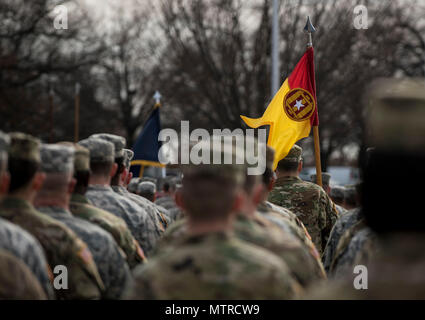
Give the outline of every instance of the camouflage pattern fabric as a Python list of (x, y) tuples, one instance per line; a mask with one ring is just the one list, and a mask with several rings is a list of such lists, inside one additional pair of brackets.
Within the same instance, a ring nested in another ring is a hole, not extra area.
[(0, 300), (46, 300), (47, 297), (40, 284), (37, 279), (28, 267), (19, 259), (10, 253), (4, 250), (0, 250)]
[[(0, 219), (0, 248), (9, 252), (22, 261), (29, 269), (36, 278), (42, 287), (46, 295), (50, 298), (54, 298), (53, 289), (51, 283), (52, 277), (52, 273), (47, 263), (42, 249), (38, 241), (26, 231), (17, 226), (2, 219)], [(2, 274), (7, 271), (0, 268)]]
[(68, 278), (69, 290), (55, 290), (56, 297), (60, 299), (100, 299), (104, 287), (91, 253), (86, 244), (72, 231), (64, 225), (37, 211), (29, 202), (15, 198), (5, 197), (0, 205), (0, 216), (18, 225), (27, 231), (39, 241), (44, 250), (49, 264), (52, 269), (59, 265), (63, 265), (67, 267), (68, 271)]
[(339, 217), (343, 215), (349, 211), (347, 210), (341, 206), (336, 204), (335, 203), (335, 207), (338, 213)]
[(110, 233), (120, 248), (122, 249), (126, 256), (127, 263), (131, 269), (141, 263), (145, 263), (147, 261), (142, 248), (132, 235), (125, 221), (104, 210), (93, 206), (85, 196), (77, 194), (72, 194), (70, 205), (70, 210), (73, 215), (77, 217), (88, 221), (100, 227)]
[(176, 204), (174, 198), (169, 195), (165, 195), (160, 198), (154, 201), (155, 204), (165, 208), (168, 211), (168, 215), (171, 220), (171, 222), (176, 221), (178, 217), (182, 215), (182, 213), (180, 209)]
[(111, 213), (94, 206), (91, 203), (85, 196), (73, 194), (71, 199), (70, 208), (73, 215), (97, 225), (111, 234), (118, 245), (126, 255), (128, 264), (132, 268), (141, 263), (145, 263), (147, 259), (144, 254), (143, 250), (137, 241), (132, 235), (127, 225), (124, 220), (116, 216)]
[(303, 223), (307, 229), (316, 247), (320, 254), (323, 252), (331, 230), (338, 217), (338, 214), (332, 201), (323, 189), (317, 185), (310, 182), (303, 181), (298, 177), (282, 177), (276, 180), (274, 188), (269, 195), (268, 200), (272, 203), (283, 207), (293, 212)]
[(293, 213), (286, 209), (272, 204), (268, 202), (262, 202), (257, 208), (258, 213), (271, 222), (275, 224), (280, 227), (280, 229), (286, 233), (291, 235), (301, 241), (308, 250), (313, 258), (315, 259), (316, 263), (322, 271), (322, 273), (325, 273), (323, 265), (321, 260), (320, 255), (317, 249), (313, 243), (310, 236), (308, 232), (302, 223)]
[[(283, 231), (261, 216), (257, 216), (253, 219), (249, 219), (241, 215), (239, 215), (234, 224), (234, 233), (235, 237), (242, 240), (267, 250), (273, 253), (286, 263), (292, 275), (302, 286), (306, 287), (316, 281), (327, 278), (319, 260), (312, 256), (306, 247), (297, 239), (291, 235)], [(187, 233), (186, 220), (183, 219), (174, 223), (164, 235), (159, 244), (157, 252), (161, 252), (165, 249), (172, 247), (176, 241), (181, 238)]]
[(86, 193), (86, 197), (97, 207), (107, 211), (124, 220), (132, 233), (133, 237), (138, 241), (147, 256), (154, 248), (159, 237), (156, 226), (149, 217), (146, 211), (129, 199), (114, 192), (110, 186), (90, 185)]
[(367, 265), (370, 260), (375, 254), (375, 250), (376, 236), (365, 224), (363, 219), (350, 228), (342, 235), (335, 253), (335, 256), (330, 269), (330, 274), (336, 278), (352, 273), (355, 266), (358, 265)]
[(128, 266), (125, 261), (125, 257), (109, 233), (105, 231), (97, 226), (86, 221), (73, 216), (70, 211), (57, 207), (38, 207), (39, 211), (64, 224), (76, 233), (88, 246), (92, 254), (99, 271), (102, 280), (105, 286), (105, 290), (103, 298), (110, 299), (116, 299), (120, 298), (125, 287), (130, 279), (130, 272)]
[(287, 267), (279, 258), (263, 249), (248, 244), (225, 233), (211, 233), (200, 236), (188, 236), (178, 240), (171, 250), (167, 250), (161, 254), (150, 260), (149, 264), (136, 268), (135, 273), (135, 283), (129, 288), (126, 298), (131, 299), (216, 299), (222, 300), (245, 299), (288, 299), (295, 298), (300, 295), (301, 289), (291, 276)]
[(367, 265), (368, 273), (368, 290), (356, 290), (353, 285), (355, 274), (334, 280), (327, 285), (311, 292), (307, 297), (309, 299), (329, 299), (333, 300), (338, 299), (361, 300), (397, 300), (401, 299), (418, 300), (425, 300), (425, 235), (421, 234), (414, 234), (401, 233), (385, 236), (380, 236), (377, 238), (376, 253)]
[(346, 213), (339, 218), (332, 229), (328, 242), (326, 245), (324, 253), (322, 257), (322, 260), (326, 271), (329, 272), (331, 267), (332, 261), (334, 260), (337, 247), (341, 237), (345, 232), (347, 230), (361, 220), (361, 210), (358, 208), (355, 209), (351, 210)]
[(284, 232), (259, 214), (253, 218), (249, 219), (240, 214), (234, 223), (234, 232), (236, 237), (254, 245), (261, 247), (275, 254), (283, 260), (287, 265), (293, 276), (303, 287), (307, 287), (319, 280), (327, 279), (323, 267), (318, 259), (311, 254), (301, 241), (289, 234)]
[(148, 213), (149, 218), (151, 219), (154, 224), (155, 228), (154, 232), (155, 232), (159, 238), (164, 232), (168, 224), (167, 222), (157, 208), (152, 202), (147, 199), (132, 193), (128, 192), (124, 187), (120, 186), (112, 186), (113, 190), (120, 195), (134, 202), (135, 203)]

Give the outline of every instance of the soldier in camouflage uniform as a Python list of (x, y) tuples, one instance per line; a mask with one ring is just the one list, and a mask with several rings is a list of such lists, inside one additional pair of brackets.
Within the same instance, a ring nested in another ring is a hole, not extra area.
[[(292, 277), (286, 265), (276, 256), (263, 249), (246, 243), (231, 235), (232, 221), (238, 210), (242, 200), (241, 188), (244, 177), (244, 165), (228, 165), (200, 164), (183, 166), (184, 176), (183, 187), (179, 201), (184, 206), (188, 216), (187, 233), (167, 249), (150, 260), (147, 265), (136, 269), (134, 283), (129, 289), (127, 298), (132, 299), (284, 299), (296, 297), (300, 289)], [(214, 152), (208, 143), (208, 151)], [(221, 157), (223, 152), (215, 155)]]
[(113, 143), (100, 139), (91, 138), (79, 142), (80, 145), (90, 150), (90, 163), (91, 173), (89, 181), (89, 186), (85, 195), (90, 201), (95, 206), (111, 213), (124, 220), (132, 233), (133, 237), (136, 239), (143, 249), (147, 256), (155, 246), (158, 236), (155, 225), (146, 212), (140, 207), (133, 202), (113, 191), (110, 185), (111, 177), (115, 175), (117, 168), (115, 161), (115, 148)]
[(74, 174), (76, 181), (76, 185), (71, 197), (70, 210), (73, 215), (97, 225), (106, 231), (110, 233), (118, 245), (125, 253), (127, 262), (130, 268), (133, 268), (140, 263), (146, 262), (146, 258), (142, 249), (131, 233), (125, 221), (102, 209), (93, 206), (85, 196), (87, 190), (90, 173), (90, 155), (89, 150), (77, 144), (67, 143), (63, 144), (71, 146), (75, 149)]
[(314, 259), (317, 266), (316, 270), (320, 270), (320, 277), (325, 277), (325, 273), (323, 267), (318, 251), (313, 243), (309, 234), (302, 222), (296, 217), (296, 215), (289, 210), (271, 203), (266, 200), (270, 191), (272, 190), (274, 182), (274, 178), (273, 165), (275, 156), (275, 152), (273, 148), (267, 145), (266, 150), (266, 169), (263, 175), (262, 180), (264, 187), (264, 200), (258, 205), (257, 210), (265, 218), (279, 226), (285, 233), (290, 234), (300, 240), (305, 246), (307, 248)]
[(292, 211), (304, 224), (312, 238), (313, 242), (320, 254), (322, 254), (332, 228), (338, 217), (338, 214), (332, 201), (322, 188), (313, 183), (302, 181), (299, 177), (299, 173), (302, 168), (302, 149), (295, 144), (286, 157), (279, 162), (277, 169), (278, 178), (274, 187), (269, 196), (268, 200), (274, 204), (281, 206)]
[[(169, 222), (167, 210), (164, 210), (147, 199), (137, 195), (137, 188), (142, 179), (136, 178), (133, 183), (132, 187), (135, 193), (131, 193), (124, 187), (123, 182), (112, 186), (113, 190), (119, 194), (129, 199), (137, 204), (150, 214), (149, 215), (155, 223), (157, 227), (157, 231), (161, 236), (165, 230), (168, 226)], [(130, 167), (131, 161), (134, 155), (133, 151), (127, 149), (123, 149), (124, 153), (124, 169), (122, 174), (123, 178), (119, 181), (123, 181), (127, 180), (126, 175), (130, 174)], [(137, 181), (137, 185), (133, 184)]]
[[(51, 281), (52, 274), (40, 245), (32, 236), (22, 229), (0, 218), (0, 248), (9, 252), (26, 264), (27, 266), (42, 286), (45, 293), (50, 298), (54, 297)], [(0, 131), (0, 197), (3, 197), (3, 193), (8, 191), (10, 179), (7, 170), (7, 162), (8, 157), (7, 152), (10, 140), (8, 136)], [(13, 264), (4, 264), (0, 269), (0, 273), (2, 274), (7, 272), (7, 270), (2, 268)], [(2, 288), (5, 290), (8, 288)]]
[[(367, 100), (369, 106), (366, 128), (369, 134), (366, 142), (376, 148), (368, 160), (363, 164), (362, 209), (366, 224), (377, 236), (377, 252), (366, 265), (368, 272), (368, 290), (358, 290), (352, 287), (354, 275), (334, 282), (319, 292), (312, 294), (311, 298), (328, 299), (425, 299), (425, 216), (418, 211), (418, 202), (423, 196), (423, 188), (417, 187), (417, 181), (425, 180), (425, 85), (423, 79), (381, 79), (370, 88)], [(366, 246), (364, 250), (371, 248)]]
[(175, 200), (175, 192), (176, 187), (172, 180), (170, 179), (164, 183), (163, 189), (165, 189), (160, 193), (160, 197), (159, 198), (157, 197), (154, 203), (159, 206), (165, 208), (168, 212), (168, 216), (172, 222), (177, 221), (178, 217), (182, 217), (183, 215), (180, 208), (176, 205)]
[(44, 175), (39, 172), (40, 160), (40, 142), (31, 136), (20, 133), (11, 133), (11, 145), (9, 151), (9, 169), (11, 177), (11, 184), (8, 196), (1, 201), (0, 208), (0, 216), (18, 225), (27, 231), (38, 240), (45, 251), (48, 263), (52, 269), (60, 265), (67, 266), (69, 290), (54, 290), (58, 299), (99, 299), (104, 287), (91, 254), (85, 243), (72, 231), (64, 225), (40, 213), (33, 207), (32, 202), (37, 191), (43, 183)]
[(334, 260), (337, 247), (341, 238), (344, 233), (359, 222), (360, 222), (363, 217), (360, 208), (349, 211), (345, 214), (339, 218), (333, 227), (331, 232), (323, 254), (322, 259), (326, 272), (330, 273), (332, 264)]
[[(43, 250), (37, 240), (24, 230), (13, 224), (8, 222), (4, 219), (0, 219), (0, 249), (5, 250), (21, 260), (30, 270), (39, 282), (43, 289), (46, 296), (53, 300), (54, 296), (53, 288), (51, 282), (53, 278), (52, 272), (46, 261)], [(6, 272), (4, 270), (0, 269), (0, 273)]]
[(162, 218), (160, 214), (156, 211), (151, 209), (152, 205), (149, 206), (145, 205), (140, 205), (142, 200), (136, 199), (132, 196), (131, 197), (126, 195), (126, 190), (124, 186), (128, 172), (125, 164), (127, 159), (129, 159), (130, 154), (124, 151), (125, 149), (126, 141), (124, 137), (108, 134), (102, 133), (104, 134), (96, 134), (89, 137), (94, 138), (102, 139), (106, 141), (113, 143), (115, 147), (115, 162), (118, 166), (117, 172), (111, 180), (111, 186), (114, 191), (127, 198), (131, 201), (138, 205), (147, 213), (149, 217), (152, 221), (155, 228), (152, 232), (156, 233), (157, 237), (159, 238), (165, 230), (164, 225), (161, 220)]
[(46, 295), (37, 279), (27, 266), (23, 262), (7, 251), (0, 249), (0, 300), (46, 300)]
[(329, 272), (335, 278), (340, 278), (345, 276), (348, 274), (353, 272), (353, 268), (357, 265), (367, 265), (374, 255), (376, 255), (376, 235), (366, 225), (364, 218), (361, 219), (361, 220), (346, 230), (339, 240), (337, 248), (336, 247), (334, 258), (330, 267)]
[[(322, 172), (322, 182), (323, 188), (328, 195), (331, 199), (333, 202), (331, 195), (333, 188), (330, 187), (330, 182), (331, 176), (330, 174), (326, 172)], [(339, 216), (340, 216), (348, 211), (340, 205), (334, 202), (334, 204)], [(316, 183), (317, 183), (317, 176), (318, 175), (314, 174), (312, 175), (311, 176), (311, 182)]]
[[(243, 189), (245, 198), (240, 213), (237, 217), (233, 227), (236, 237), (247, 242), (265, 249), (275, 254), (283, 261), (287, 264), (294, 278), (304, 287), (311, 285), (315, 281), (326, 278), (323, 268), (319, 259), (311, 253), (308, 247), (296, 237), (290, 233), (283, 230), (268, 220), (261, 214), (256, 211), (258, 203), (255, 199), (260, 199), (263, 192), (262, 176), (248, 176), (244, 177), (246, 182)], [(187, 232), (187, 225), (184, 220), (180, 220), (172, 225), (161, 241), (161, 247), (169, 246), (183, 234)]]
[(122, 251), (115, 242), (110, 234), (97, 226), (87, 221), (73, 216), (69, 209), (69, 201), (75, 182), (73, 178), (74, 156), (74, 148), (62, 145), (48, 145), (46, 144), (41, 146), (41, 166), (42, 170), (46, 175), (46, 179), (35, 200), (35, 205), (39, 211), (64, 224), (75, 232), (88, 246), (92, 254), (97, 266), (102, 280), (105, 286), (105, 291), (103, 297), (107, 299), (119, 299), (128, 280), (130, 280), (130, 271), (125, 260), (125, 256)]

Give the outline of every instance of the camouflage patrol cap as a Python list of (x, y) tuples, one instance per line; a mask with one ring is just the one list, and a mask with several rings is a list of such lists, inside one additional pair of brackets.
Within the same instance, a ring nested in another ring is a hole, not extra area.
[(88, 138), (77, 143), (81, 146), (89, 150), (90, 154), (90, 161), (95, 163), (98, 162), (114, 162), (114, 144), (105, 140), (100, 139), (96, 138)]
[(414, 153), (421, 152), (423, 153), (425, 149), (425, 81), (422, 79), (382, 79), (378, 80), (371, 86), (368, 97), (369, 109), (370, 113), (366, 120), (369, 131), (369, 144), (376, 147), (382, 151), (390, 151)]
[(287, 156), (283, 159), (280, 161), (293, 162), (299, 162), (302, 158), (302, 148), (297, 145), (294, 145), (289, 152)]
[(68, 146), (73, 148), (74, 150), (74, 171), (78, 172), (85, 171), (89, 171), (90, 169), (90, 151), (86, 148), (80, 145), (74, 143), (68, 142), (61, 142), (57, 144)]
[[(331, 176), (330, 174), (326, 172), (322, 172), (322, 183), (329, 186), (330, 182)], [(312, 175), (311, 176), (311, 181), (315, 183), (317, 182), (317, 176), (318, 175), (314, 174)]]
[(134, 156), (134, 152), (132, 150), (128, 149), (124, 149), (124, 164), (127, 169), (129, 169), (131, 166), (131, 160), (132, 160)]
[(147, 181), (142, 181), (142, 182), (138, 184), (137, 189), (137, 193), (150, 193), (154, 194), (156, 191), (156, 186), (153, 182)]
[(8, 151), (10, 142), (10, 137), (6, 134), (1, 131), (0, 132), (0, 153), (4, 153)]
[(345, 199), (345, 191), (346, 193), (345, 187), (341, 186), (335, 186), (331, 189), (330, 196), (333, 200), (334, 199), (342, 201)]
[(38, 163), (40, 163), (40, 147), (41, 143), (40, 140), (30, 135), (18, 132), (14, 132), (9, 134), (10, 138), (9, 157), (15, 159), (26, 160)]
[(137, 188), (140, 182), (140, 178), (136, 177), (137, 178), (132, 178), (128, 186), (128, 190), (133, 193), (136, 193), (137, 192)]
[(113, 143), (115, 148), (115, 158), (120, 158), (124, 157), (124, 149), (126, 145), (126, 140), (124, 137), (116, 135), (104, 133), (99, 133), (101, 134), (95, 134), (90, 136), (89, 138), (96, 138), (104, 140)]
[(43, 144), (40, 149), (41, 161), (41, 171), (48, 173), (64, 173), (73, 172), (74, 162), (74, 148), (68, 146), (56, 144)]

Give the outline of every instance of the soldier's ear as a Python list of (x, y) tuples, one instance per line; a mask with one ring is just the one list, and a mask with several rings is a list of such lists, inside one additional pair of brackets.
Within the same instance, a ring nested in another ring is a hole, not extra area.
[(41, 189), (43, 184), (46, 177), (46, 174), (42, 172), (37, 172), (34, 177), (32, 183), (31, 188), (36, 191), (40, 190)]
[(303, 160), (299, 160), (301, 161), (299, 162), (297, 172), (300, 173), (302, 171), (303, 167)]
[(127, 186), (130, 182), (133, 176), (133, 173), (129, 171), (127, 177), (126, 182)]
[(77, 182), (75, 178), (72, 178), (70, 182), (69, 181), (68, 190), (68, 194), (72, 194), (74, 191), (75, 186)]
[(264, 185), (262, 184), (256, 184), (258, 185), (254, 186), (252, 193), (252, 200), (255, 205), (256, 205), (260, 204), (264, 199), (265, 201), (265, 195), (263, 191), (264, 191)]
[(181, 190), (177, 190), (179, 191), (176, 191), (175, 196), (175, 202), (178, 207), (184, 210), (185, 208), (185, 207), (182, 194)]
[(10, 182), (10, 176), (8, 172), (7, 171), (0, 174), (0, 195), (4, 195), (8, 193)]
[(110, 171), (110, 177), (114, 177), (118, 169), (118, 167), (117, 163), (113, 163), (113, 164)]
[(235, 195), (232, 208), (232, 212), (236, 212), (235, 213), (239, 212), (243, 209), (244, 201), (246, 200), (243, 192), (239, 190), (239, 191), (236, 192)]

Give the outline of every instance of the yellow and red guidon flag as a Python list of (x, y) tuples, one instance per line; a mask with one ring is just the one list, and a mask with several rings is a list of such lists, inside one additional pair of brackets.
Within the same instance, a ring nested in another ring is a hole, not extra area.
[(318, 117), (316, 91), (314, 67), (314, 52), (312, 47), (309, 47), (291, 74), (285, 81), (269, 105), (261, 118), (254, 119), (241, 116), (244, 122), (251, 128), (257, 128), (264, 125), (270, 125), (268, 144), (276, 150), (275, 156), (274, 169), (276, 169), (278, 162), (285, 157), (296, 142), (301, 139), (309, 136), (312, 126), (317, 126), (319, 122)]

